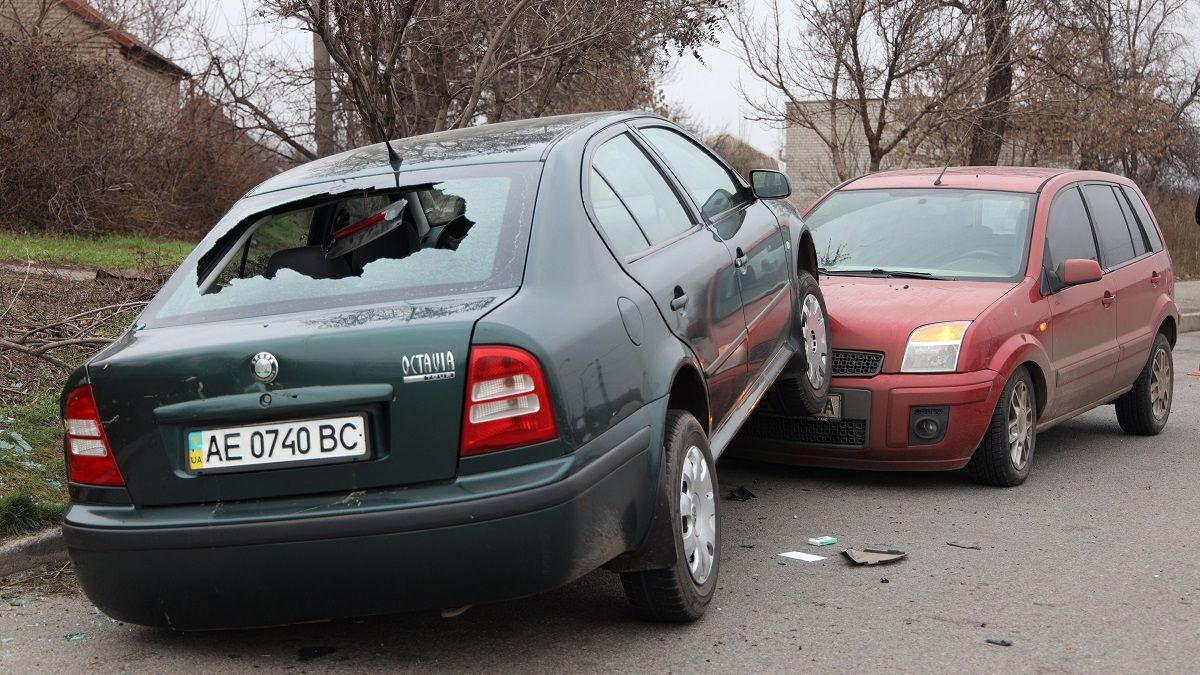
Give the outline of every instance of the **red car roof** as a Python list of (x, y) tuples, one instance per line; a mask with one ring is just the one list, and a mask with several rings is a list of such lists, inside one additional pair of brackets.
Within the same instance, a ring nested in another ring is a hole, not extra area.
[[(1034, 193), (1047, 179), (1071, 171), (1067, 169), (1050, 168), (995, 166), (975, 167), (948, 167), (942, 176), (939, 187), (984, 189)], [(942, 168), (919, 168), (887, 171), (867, 175), (853, 180), (842, 186), (840, 190), (861, 190), (868, 189), (933, 187), (938, 175), (942, 172)]]

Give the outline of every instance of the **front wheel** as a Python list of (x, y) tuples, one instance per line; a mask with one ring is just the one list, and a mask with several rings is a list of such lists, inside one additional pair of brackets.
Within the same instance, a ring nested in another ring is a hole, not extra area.
[(667, 482), (676, 560), (672, 568), (622, 573), (621, 579), (627, 597), (639, 615), (648, 620), (667, 622), (691, 622), (702, 616), (715, 591), (720, 559), (720, 546), (718, 512), (718, 488), (711, 451), (702, 427), (690, 413), (672, 409), (667, 415), (664, 445), (666, 468), (664, 478)]
[(1150, 357), (1130, 391), (1117, 398), (1116, 411), (1119, 424), (1126, 433), (1136, 435), (1157, 435), (1164, 428), (1170, 413), (1173, 394), (1173, 360), (1171, 347), (1167, 338), (1160, 332), (1155, 339)]
[(1025, 481), (1029, 473), (1036, 444), (1037, 402), (1036, 393), (1031, 376), (1023, 365), (1016, 370), (1006, 385), (998, 401), (988, 428), (967, 466), (968, 472), (974, 481), (982, 484), (1007, 487), (1019, 485)]
[(782, 412), (799, 415), (811, 415), (821, 412), (825, 406), (829, 393), (831, 373), (831, 329), (827, 318), (825, 302), (816, 279), (811, 274), (801, 271), (799, 275), (799, 306), (800, 352), (798, 356), (805, 374), (800, 377), (778, 381), (772, 388), (772, 404)]

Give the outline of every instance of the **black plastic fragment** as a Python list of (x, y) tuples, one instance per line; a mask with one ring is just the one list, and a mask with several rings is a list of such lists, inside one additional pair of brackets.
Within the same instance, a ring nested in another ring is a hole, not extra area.
[(953, 547), (963, 548), (964, 549), (981, 550), (982, 548), (980, 544), (975, 543), (971, 543), (952, 541), (948, 541), (946, 544)]
[(748, 489), (743, 486), (738, 486), (731, 489), (729, 493), (729, 498), (739, 501), (747, 501), (756, 498), (756, 495)]
[(993, 645), (1007, 647), (1012, 646), (1013, 643), (1011, 641), (1004, 639), (986, 639), (985, 642)]
[(859, 550), (851, 548), (843, 550), (842, 554), (858, 565), (873, 565), (890, 563), (905, 558), (907, 554), (902, 551), (891, 549), (876, 549), (866, 548)]

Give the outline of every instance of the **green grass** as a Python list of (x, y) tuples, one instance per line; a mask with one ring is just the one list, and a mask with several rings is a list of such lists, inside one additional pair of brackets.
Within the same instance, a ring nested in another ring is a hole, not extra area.
[(194, 242), (153, 238), (140, 235), (111, 235), (95, 238), (85, 238), (56, 235), (0, 231), (0, 260), (21, 262), (32, 261), (37, 264), (78, 266), (93, 269), (139, 269), (148, 266), (177, 266), (195, 246)]
[(0, 406), (0, 532), (0, 537), (55, 523), (61, 515), (66, 496), (66, 480), (62, 454), (62, 427), (59, 419), (58, 402), (59, 390), (53, 386), (45, 386), (33, 392), (31, 397), (20, 406)]

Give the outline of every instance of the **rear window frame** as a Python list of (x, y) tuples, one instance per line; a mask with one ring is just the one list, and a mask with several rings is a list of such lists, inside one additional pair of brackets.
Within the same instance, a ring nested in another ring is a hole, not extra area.
[[(540, 161), (489, 162), (438, 167), (394, 174), (389, 173), (309, 184), (243, 197), (217, 223), (186, 258), (145, 308), (134, 325), (140, 328), (156, 328), (258, 318), (393, 302), (408, 302), (423, 298), (478, 294), (521, 287), (528, 255), (535, 206), (545, 164)], [(296, 303), (284, 302), (279, 311), (243, 311), (252, 308), (261, 308), (263, 303), (161, 316), (162, 310), (185, 283), (199, 284), (220, 268), (220, 264), (258, 221), (266, 217), (300, 211), (338, 200), (397, 191), (397, 181), (400, 188), (416, 188), (461, 178), (508, 174), (515, 183), (527, 182), (521, 204), (508, 204), (505, 209), (520, 208), (520, 222), (512, 226), (518, 228), (512, 276), (498, 281), (494, 272), (485, 287), (463, 288), (454, 284), (421, 286), (422, 292), (415, 296), (404, 293), (405, 288), (347, 294), (338, 294), (316, 298), (304, 306), (290, 306)], [(201, 275), (201, 264), (208, 266)]]

